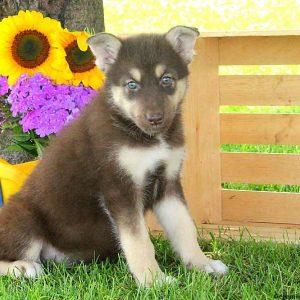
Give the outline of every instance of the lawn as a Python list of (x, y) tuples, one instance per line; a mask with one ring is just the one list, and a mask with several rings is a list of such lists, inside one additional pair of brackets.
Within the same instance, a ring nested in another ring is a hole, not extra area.
[(132, 277), (128, 272), (124, 258), (120, 257), (116, 262), (93, 263), (89, 265), (80, 264), (69, 268), (62, 264), (56, 265), (52, 263), (47, 264), (45, 274), (35, 280), (23, 279), (14, 280), (8, 277), (0, 277), (0, 300), (31, 299), (66, 299), (70, 300), (105, 299), (232, 299), (300, 299), (300, 250), (298, 245), (290, 244), (282, 244), (271, 242), (256, 242), (250, 239), (237, 241), (214, 238), (209, 242), (200, 239), (200, 244), (207, 253), (214, 258), (221, 259), (230, 266), (229, 274), (222, 278), (217, 278), (195, 271), (188, 271), (182, 266), (177, 258), (172, 252), (167, 241), (160, 237), (153, 238), (159, 263), (165, 272), (177, 278), (177, 283), (170, 285), (146, 289), (138, 288)]

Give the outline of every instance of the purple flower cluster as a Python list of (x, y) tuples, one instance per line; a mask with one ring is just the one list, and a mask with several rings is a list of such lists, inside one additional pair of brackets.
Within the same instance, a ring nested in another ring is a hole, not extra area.
[(0, 77), (0, 97), (5, 95), (9, 92), (9, 88), (7, 80), (7, 77), (1, 76)]
[(8, 101), (11, 105), (11, 109), (13, 117), (21, 116), (20, 124), (22, 125), (23, 131), (34, 130), (41, 137), (54, 133), (58, 133), (66, 123), (75, 118), (79, 115), (81, 109), (87, 105), (91, 100), (95, 93), (95, 91), (91, 88), (82, 86), (64, 85), (53, 84), (49, 78), (37, 72), (34, 76), (22, 75), (14, 86), (8, 98)]

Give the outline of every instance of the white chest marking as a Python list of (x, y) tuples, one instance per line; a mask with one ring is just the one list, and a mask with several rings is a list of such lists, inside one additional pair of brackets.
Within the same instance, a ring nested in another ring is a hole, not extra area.
[(173, 179), (177, 176), (181, 166), (182, 161), (184, 157), (184, 148), (182, 147), (171, 148), (167, 143), (162, 140), (159, 144), (151, 147), (133, 147), (123, 146), (119, 151), (117, 157), (120, 165), (122, 169), (126, 171), (132, 178), (135, 184), (140, 185), (144, 183), (146, 172), (153, 172), (157, 166), (161, 163), (165, 164), (166, 168), (166, 173), (167, 179)]

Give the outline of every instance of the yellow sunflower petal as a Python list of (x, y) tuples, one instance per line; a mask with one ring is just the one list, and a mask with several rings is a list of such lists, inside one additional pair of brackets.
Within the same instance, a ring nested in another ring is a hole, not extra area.
[(17, 80), (21, 74), (19, 74), (15, 72), (14, 74), (9, 76), (8, 79), (8, 85), (11, 86), (16, 83)]
[(64, 58), (59, 58), (59, 59), (52, 61), (51, 65), (54, 69), (58, 70), (62, 70), (62, 67), (63, 69), (66, 65), (67, 67), (67, 64)]
[(89, 36), (86, 32), (71, 32), (65, 31), (65, 35), (59, 40), (61, 44), (64, 48), (66, 55), (66, 61), (68, 62), (69, 68), (72, 73), (73, 77), (69, 80), (68, 84), (78, 85), (81, 83), (85, 86), (94, 88), (95, 89), (99, 88), (103, 83), (104, 76), (100, 70), (96, 68), (95, 63), (95, 59), (91, 51), (88, 47), (86, 41)]
[(101, 86), (102, 80), (99, 78), (91, 76), (91, 77), (89, 81), (90, 85), (93, 89), (97, 89)]
[(14, 24), (15, 23), (6, 22), (2, 21), (1, 24), (2, 22), (1, 30), (1, 34), (7, 34), (11, 33), (11, 30), (15, 31)]
[[(11, 19), (12, 23), (13, 21), (13, 25), (15, 28), (15, 30), (20, 31), (26, 30), (27, 27), (28, 29), (28, 27), (23, 17), (15, 16), (14, 15)], [(10, 28), (12, 28), (12, 25), (10, 25)]]
[[(65, 81), (72, 76), (70, 69), (68, 76), (53, 67), (54, 61), (58, 65), (68, 68), (67, 62), (64, 60), (65, 55), (64, 48), (59, 43), (53, 48), (53, 35), (59, 36), (63, 31), (58, 21), (48, 18), (44, 18), (41, 13), (34, 11), (20, 11), (17, 15), (4, 18), (0, 23), (0, 74), (5, 74), (8, 78), (8, 84), (13, 84), (21, 74), (25, 73), (31, 75), (38, 71), (44, 72), (42, 74), (53, 76), (52, 79), (55, 80)], [(28, 52), (26, 45), (29, 39), (33, 44), (38, 40), (36, 48), (38, 52)], [(40, 45), (42, 45), (42, 49), (40, 51)]]
[(88, 50), (88, 46), (87, 42), (86, 42), (89, 36), (87, 34), (83, 33), (82, 33), (77, 36), (77, 42), (79, 49), (83, 51), (87, 51)]
[(11, 62), (12, 61), (6, 61), (6, 59), (1, 59), (0, 62), (0, 74), (5, 76), (9, 76), (9, 74), (17, 72), (20, 70), (20, 66)]

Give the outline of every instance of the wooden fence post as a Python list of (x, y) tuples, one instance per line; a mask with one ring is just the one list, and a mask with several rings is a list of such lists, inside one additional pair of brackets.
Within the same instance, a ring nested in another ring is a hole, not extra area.
[(222, 221), (221, 186), (220, 145), (219, 89), (219, 59), (218, 38), (199, 38), (196, 45), (196, 55), (190, 67), (190, 85), (187, 98), (184, 107), (184, 121), (186, 140), (186, 147), (187, 155), (184, 167), (182, 179), (185, 194), (194, 219), (198, 225), (204, 222), (216, 223)]

